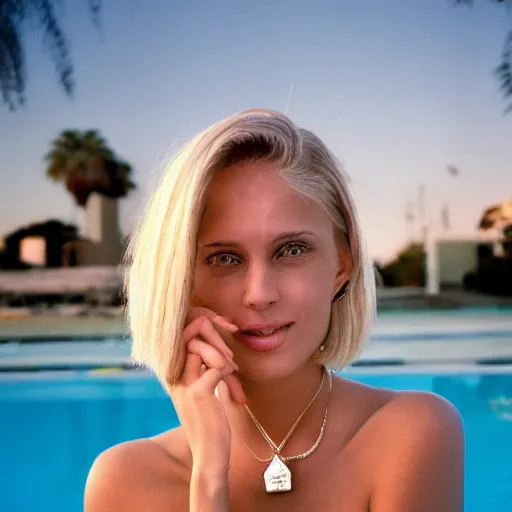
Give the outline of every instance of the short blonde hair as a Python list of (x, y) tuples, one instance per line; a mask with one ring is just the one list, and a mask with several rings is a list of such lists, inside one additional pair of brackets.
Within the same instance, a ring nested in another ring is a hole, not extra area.
[(297, 127), (283, 114), (267, 110), (247, 110), (218, 122), (198, 135), (170, 161), (130, 242), (126, 257), (130, 262), (126, 282), (127, 308), (132, 338), (132, 358), (138, 363), (150, 367), (165, 385), (175, 385), (179, 379), (183, 368), (185, 353), (180, 343), (192, 292), (196, 252), (196, 241), (210, 185), (216, 172), (237, 161), (261, 161), (276, 164), (283, 179), (302, 196), (321, 205), (329, 215), (336, 229), (345, 238), (353, 263), (349, 286), (345, 298), (333, 303), (329, 331), (324, 341), (325, 349), (316, 356), (315, 362), (338, 370), (351, 363), (359, 354), (375, 315), (375, 278), (372, 264), (367, 255), (355, 206), (347, 178), (339, 161), (318, 137), (309, 131)]

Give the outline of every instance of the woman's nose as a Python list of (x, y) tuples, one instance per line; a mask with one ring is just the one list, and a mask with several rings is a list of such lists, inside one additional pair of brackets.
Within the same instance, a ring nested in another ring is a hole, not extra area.
[(264, 309), (279, 300), (278, 283), (277, 278), (267, 266), (258, 264), (250, 267), (247, 271), (245, 277), (243, 301), (243, 305), (248, 308), (257, 309)]

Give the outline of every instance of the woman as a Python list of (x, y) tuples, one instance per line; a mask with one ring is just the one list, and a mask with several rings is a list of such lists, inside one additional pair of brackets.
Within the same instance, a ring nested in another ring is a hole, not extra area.
[(85, 512), (243, 511), (452, 512), (463, 510), (463, 434), (460, 417), (452, 405), (436, 395), (419, 392), (397, 392), (363, 385), (333, 374), (325, 369), (339, 370), (357, 358), (375, 313), (374, 271), (365, 250), (360, 227), (347, 179), (335, 157), (313, 133), (296, 127), (286, 116), (270, 111), (252, 110), (227, 118), (201, 133), (172, 161), (154, 195), (131, 246), (127, 294), (135, 360), (152, 368), (171, 397), (182, 426), (156, 436), (117, 445), (98, 456), (89, 475), (85, 496)]

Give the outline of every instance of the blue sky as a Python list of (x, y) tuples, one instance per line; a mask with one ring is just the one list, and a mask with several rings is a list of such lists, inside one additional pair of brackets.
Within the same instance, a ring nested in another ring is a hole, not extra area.
[[(24, 224), (52, 217), (81, 224), (83, 218), (62, 185), (47, 180), (43, 158), (53, 138), (63, 129), (99, 128), (120, 157), (132, 163), (139, 189), (123, 202), (121, 227), (128, 233), (153, 186), (159, 165), (173, 147), (222, 117), (245, 108), (261, 107), (285, 110), (292, 82), (293, 90), (288, 112), (294, 121), (320, 135), (344, 163), (352, 181), (370, 252), (376, 258), (387, 260), (409, 239), (404, 216), (408, 202), (415, 200), (420, 183), (426, 186), (427, 210), (433, 227), (441, 236), (474, 237), (480, 213), (487, 206), (512, 196), (512, 115), (503, 116), (505, 105), (493, 75), (512, 16), (483, 0), (474, 9), (454, 8), (448, 0), (315, 0), (262, 0), (255, 2), (228, 0), (182, 0), (174, 2), (104, 1), (100, 34), (91, 23), (85, 1), (63, 2), (63, 26), (70, 39), (77, 86), (74, 100), (67, 99), (58, 87), (50, 58), (40, 49), (40, 33), (28, 32), (26, 42), (28, 69), (27, 107), (15, 113), (0, 111), (0, 236)], [(450, 203), (451, 231), (443, 232), (438, 211), (446, 199)], [(462, 173), (455, 179), (446, 172), (447, 163), (456, 165)]]

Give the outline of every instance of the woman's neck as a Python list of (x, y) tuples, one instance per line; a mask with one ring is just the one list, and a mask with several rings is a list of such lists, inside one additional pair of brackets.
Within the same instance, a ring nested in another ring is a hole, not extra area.
[[(257, 420), (275, 444), (279, 445), (288, 433), (293, 425), (315, 395), (322, 382), (322, 388), (302, 419), (297, 430), (297, 435), (308, 430), (308, 424), (316, 427), (320, 421), (325, 409), (328, 391), (328, 379), (324, 377), (325, 373), (322, 366), (310, 364), (303, 367), (285, 378), (268, 382), (254, 381), (242, 378), (242, 385), (247, 398), (247, 404)], [(268, 446), (244, 406), (240, 406), (233, 409), (229, 415), (234, 434), (254, 446)]]

